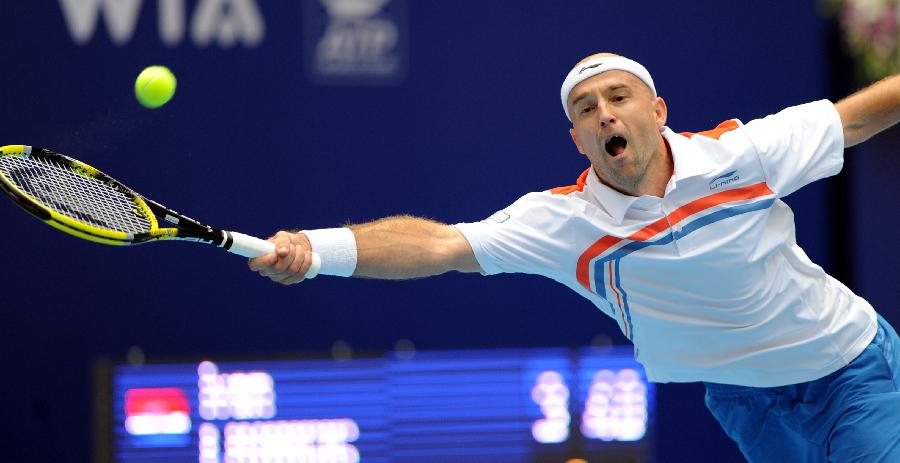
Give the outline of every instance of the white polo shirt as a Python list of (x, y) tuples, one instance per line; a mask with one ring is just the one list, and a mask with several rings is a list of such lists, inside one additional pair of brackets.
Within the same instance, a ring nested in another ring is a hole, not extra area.
[(735, 119), (724, 122), (712, 131), (679, 135), (666, 128), (664, 134), (674, 157), (674, 172), (663, 198), (626, 196), (602, 184), (592, 169), (585, 171), (574, 186), (527, 194), (482, 222), (456, 224), (470, 243), (484, 274), (525, 273), (547, 276), (576, 291), (617, 322), (625, 336), (635, 344), (635, 357), (644, 364), (650, 379), (657, 382), (685, 382), (702, 381), (760, 387), (786, 385), (818, 379), (848, 364), (870, 343), (876, 331), (876, 314), (871, 306), (811, 261), (796, 243), (792, 210), (780, 199), (810, 182), (838, 173), (843, 165), (843, 134), (840, 119), (832, 103), (824, 100), (791, 108), (745, 125)]

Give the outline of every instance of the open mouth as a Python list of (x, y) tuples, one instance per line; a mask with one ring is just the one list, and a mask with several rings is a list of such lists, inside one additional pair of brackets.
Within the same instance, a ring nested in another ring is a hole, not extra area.
[(615, 157), (624, 152), (628, 142), (624, 137), (620, 136), (611, 136), (606, 142), (604, 146), (607, 153), (611, 156)]

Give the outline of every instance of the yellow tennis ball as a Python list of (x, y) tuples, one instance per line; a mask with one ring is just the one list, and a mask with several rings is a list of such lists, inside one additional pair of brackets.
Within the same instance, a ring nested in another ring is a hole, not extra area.
[(138, 76), (135, 82), (135, 95), (140, 104), (151, 109), (157, 108), (168, 102), (174, 95), (177, 83), (175, 76), (167, 67), (156, 65), (145, 68)]

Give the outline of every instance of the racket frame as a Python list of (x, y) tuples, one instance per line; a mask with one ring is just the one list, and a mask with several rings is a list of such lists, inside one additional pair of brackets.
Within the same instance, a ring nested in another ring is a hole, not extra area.
[[(136, 208), (131, 211), (147, 219), (150, 224), (149, 231), (136, 233), (97, 227), (67, 216), (45, 205), (20, 188), (0, 170), (0, 190), (19, 206), (38, 219), (59, 230), (74, 236), (97, 243), (120, 246), (140, 244), (157, 241), (172, 240), (199, 242), (215, 245), (235, 254), (250, 258), (274, 252), (276, 246), (268, 241), (240, 233), (217, 229), (177, 212), (143, 196), (101, 171), (85, 163), (48, 149), (24, 145), (9, 145), (0, 147), (0, 157), (17, 156), (26, 159), (37, 156), (71, 168), (71, 172), (100, 181), (131, 199)], [(322, 261), (318, 253), (312, 252), (310, 266), (305, 276), (306, 280), (313, 278), (319, 273)], [(160, 220), (170, 223), (175, 227), (159, 228)]]
[[(60, 231), (94, 242), (111, 245), (132, 245), (163, 240), (181, 240), (207, 243), (228, 249), (232, 242), (230, 233), (217, 229), (177, 212), (143, 196), (101, 171), (87, 164), (59, 153), (47, 149), (25, 145), (0, 146), (0, 156), (16, 156), (24, 158), (38, 157), (55, 162), (67, 167), (74, 173), (97, 180), (120, 192), (133, 202), (136, 208), (135, 212), (140, 214), (150, 222), (150, 228), (147, 232), (137, 233), (105, 229), (87, 224), (62, 214), (43, 204), (21, 189), (0, 172), (0, 189), (18, 205), (35, 217)], [(162, 220), (176, 225), (172, 227), (159, 228), (159, 225)]]

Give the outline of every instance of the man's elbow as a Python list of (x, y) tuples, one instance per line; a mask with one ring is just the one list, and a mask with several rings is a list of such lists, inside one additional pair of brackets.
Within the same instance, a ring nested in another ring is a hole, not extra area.
[(448, 225), (447, 235), (443, 241), (442, 252), (443, 256), (442, 258), (445, 262), (448, 270), (466, 273), (472, 273), (481, 272), (482, 269), (478, 263), (471, 245), (462, 233), (454, 227)]

